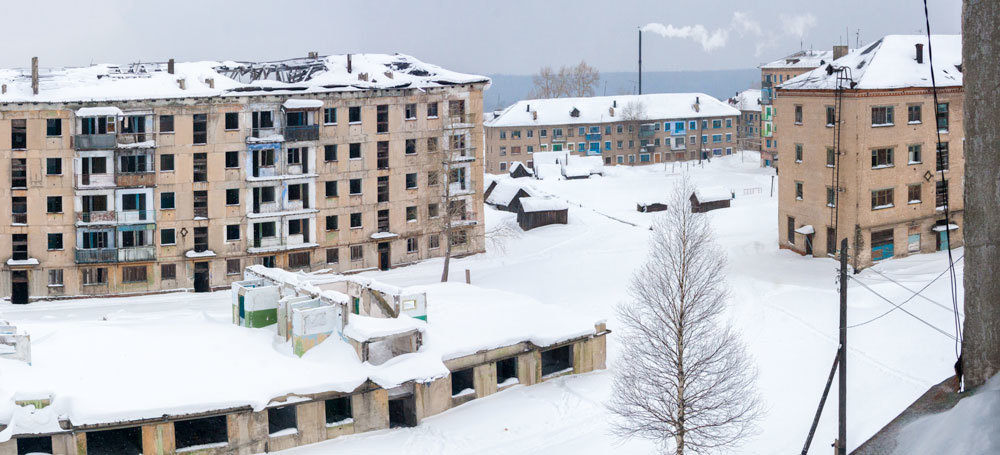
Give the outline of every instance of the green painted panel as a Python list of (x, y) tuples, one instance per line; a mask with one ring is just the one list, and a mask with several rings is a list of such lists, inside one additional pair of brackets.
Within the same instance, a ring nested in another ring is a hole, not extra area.
[(425, 315), (422, 315), (418, 316), (414, 316), (414, 318), (419, 319), (425, 321), (427, 321), (427, 316)]
[(277, 308), (269, 309), (257, 311), (250, 311), (246, 313), (247, 327), (256, 328), (268, 326), (277, 322)]

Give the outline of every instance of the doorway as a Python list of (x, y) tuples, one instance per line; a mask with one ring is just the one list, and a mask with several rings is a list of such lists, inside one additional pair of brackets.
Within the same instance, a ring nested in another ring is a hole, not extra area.
[(209, 262), (195, 262), (195, 271), (194, 284), (195, 292), (210, 292), (211, 288), (210, 287)]
[(407, 427), (413, 427), (417, 425), (415, 400), (413, 395), (409, 394), (401, 397), (395, 398), (389, 400), (389, 414), (390, 428)]
[(384, 271), (389, 270), (391, 266), (390, 257), (390, 242), (383, 242), (378, 244), (379, 269)]
[(11, 302), (14, 304), (27, 304), (29, 300), (29, 289), (28, 272), (24, 270), (18, 271), (11, 271), (12, 292), (11, 297)]
[(805, 254), (808, 255), (813, 255), (813, 234), (808, 234), (810, 235), (806, 235), (805, 242), (806, 240), (806, 250)]

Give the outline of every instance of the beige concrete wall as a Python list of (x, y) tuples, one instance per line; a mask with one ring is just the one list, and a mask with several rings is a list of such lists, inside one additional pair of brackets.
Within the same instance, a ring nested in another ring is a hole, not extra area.
[(143, 425), (141, 431), (143, 455), (164, 455), (173, 454), (176, 450), (176, 446), (174, 430), (174, 425), (171, 421), (162, 423)]
[(415, 383), (414, 396), (418, 422), (425, 418), (438, 414), (452, 407), (451, 388), (452, 384), (450, 375), (425, 383)]
[(354, 415), (354, 428), (355, 432), (363, 432), (389, 428), (388, 393), (385, 389), (377, 389), (368, 392), (352, 395), (352, 408)]
[(63, 434), (58, 434), (52, 435), (52, 439), (53, 455), (77, 455), (77, 450), (76, 439), (72, 433), (65, 433)]
[(250, 455), (265, 451), (268, 437), (267, 411), (255, 412), (246, 411), (227, 415), (227, 429), (229, 440), (229, 447), (233, 454)]
[(541, 352), (536, 350), (524, 353), (517, 356), (518, 379), (520, 384), (527, 386), (533, 385), (541, 381)]
[(497, 379), (496, 362), (475, 366), (473, 371), (474, 377), (475, 398), (481, 398), (493, 394), (497, 392)]
[(17, 444), (15, 438), (4, 442), (0, 442), (0, 455), (17, 455)]
[[(697, 151), (704, 147), (709, 149), (720, 148), (725, 152), (727, 147), (737, 151), (737, 128), (740, 116), (729, 116), (692, 119), (652, 119), (632, 124), (634, 129), (630, 132), (628, 122), (608, 122), (580, 125), (541, 125), (506, 127), (486, 127), (486, 172), (494, 174), (506, 172), (500, 169), (500, 163), (519, 161), (525, 164), (532, 160), (533, 152), (544, 151), (553, 151), (553, 144), (562, 144), (563, 151), (568, 151), (575, 155), (586, 155), (577, 149), (580, 142), (590, 143), (578, 134), (579, 127), (584, 126), (588, 132), (591, 126), (599, 126), (601, 134), (601, 153), (606, 165), (616, 165), (621, 155), (623, 164), (649, 164), (659, 162), (698, 159)], [(685, 122), (685, 134), (675, 136), (663, 131), (663, 122)], [(660, 127), (653, 136), (641, 138), (637, 135), (639, 123), (658, 123)], [(641, 139), (646, 139), (651, 146), (659, 142), (658, 146), (648, 148), (650, 156), (648, 163), (640, 163)], [(684, 137), (684, 148), (673, 149), (666, 141)], [(562, 128), (564, 142), (553, 141), (552, 132), (553, 128)], [(688, 128), (689, 121), (697, 121), (698, 129), (692, 133)], [(721, 134), (723, 143), (711, 143), (713, 134)], [(722, 120), (721, 128), (712, 128), (712, 120)], [(612, 150), (605, 150), (604, 142), (611, 140)], [(708, 129), (701, 130), (702, 120), (708, 120)], [(701, 134), (708, 135), (707, 143), (701, 144)], [(541, 129), (546, 130), (546, 137), (541, 137)], [(611, 135), (605, 134), (607, 127), (611, 128)], [(694, 145), (690, 140), (691, 135), (696, 136)], [(725, 139), (727, 134), (732, 135), (729, 143)], [(635, 162), (630, 162), (629, 155), (634, 157)], [(501, 139), (501, 130), (506, 137)], [(516, 131), (521, 137), (514, 137)], [(622, 125), (621, 134), (617, 131)], [(530, 145), (532, 152), (527, 152)]]
[[(71, 143), (76, 130), (75, 105), (0, 105), (0, 175), (10, 175), (11, 158), (27, 158), (28, 189), (18, 190), (0, 186), (0, 213), (11, 214), (11, 196), (28, 197), (28, 226), (11, 225), (9, 216), (0, 221), (0, 244), (8, 246), (0, 252), (0, 261), (10, 257), (10, 235), (28, 233), (29, 255), (41, 263), (29, 270), (30, 295), (34, 298), (121, 293), (139, 293), (193, 287), (194, 262), (208, 261), (212, 286), (224, 286), (242, 277), (226, 272), (226, 259), (238, 259), (242, 268), (273, 254), (277, 266), (288, 267), (288, 253), (249, 254), (249, 188), (245, 139), (251, 119), (252, 105), (263, 103), (272, 106), (277, 118), (284, 95), (119, 103), (125, 112), (138, 109), (154, 111), (156, 149), (153, 158), (155, 188), (146, 210), (156, 210), (156, 229), (153, 233), (157, 261), (138, 263), (77, 264), (75, 260), (76, 234), (74, 200), (81, 195), (75, 186), (74, 159), (79, 155)], [(443, 185), (429, 185), (428, 174), (439, 170), (445, 151), (429, 152), (426, 139), (437, 136), (439, 151), (447, 148), (449, 135), (463, 133), (472, 160), (455, 165), (467, 168), (468, 189), (454, 198), (466, 200), (469, 221), (458, 228), (467, 232), (469, 242), (452, 248), (455, 255), (485, 251), (482, 199), (483, 135), (482, 116), (482, 84), (420, 91), (410, 90), (309, 95), (337, 111), (338, 123), (322, 125), (322, 110), (318, 111), (319, 140), (283, 144), (282, 156), (289, 145), (309, 147), (312, 190), (312, 241), (320, 246), (302, 249), (309, 254), (309, 268), (331, 268), (341, 271), (378, 267), (377, 243), (370, 238), (377, 230), (376, 211), (390, 210), (390, 231), (400, 236), (382, 242), (390, 243), (391, 264), (398, 265), (443, 255), (446, 244), (431, 249), (429, 238), (445, 229), (440, 217), (430, 217), (428, 204), (440, 202)], [(191, 260), (183, 255), (194, 247), (193, 228), (207, 226), (213, 258)], [(470, 128), (447, 129), (449, 100), (464, 100), (466, 113), (473, 114)], [(11, 150), (11, 119), (28, 119), (28, 150)], [(208, 114), (207, 145), (193, 145), (193, 114)], [(104, 267), (109, 277), (105, 285), (82, 286), (82, 268)], [(209, 220), (195, 220), (193, 214), (193, 191), (207, 191)], [(147, 266), (146, 282), (122, 284), (122, 266)], [(207, 153), (208, 182), (193, 182), (193, 154)], [(376, 133), (376, 105), (389, 105), (389, 133)], [(389, 142), (390, 169), (376, 170), (377, 142)], [(376, 202), (377, 178), (389, 176), (390, 202)], [(63, 118), (61, 137), (46, 138), (45, 118)], [(45, 176), (45, 157), (62, 157), (62, 175)], [(47, 196), (62, 196), (63, 213), (47, 214), (45, 209)], [(63, 232), (63, 250), (47, 250), (46, 233)], [(225, 131), (225, 112), (240, 112), (240, 130)], [(158, 132), (160, 115), (174, 115), (174, 132)], [(63, 269), (63, 286), (48, 286), (48, 269)], [(241, 239), (227, 242), (224, 232), (228, 224), (241, 224)], [(349, 106), (362, 106), (362, 123), (353, 125), (347, 122)], [(162, 229), (176, 229), (176, 245), (161, 245), (159, 240)], [(161, 279), (160, 263), (177, 264), (176, 279)], [(225, 189), (241, 188), (239, 205), (225, 205)], [(175, 194), (175, 209), (160, 210), (160, 196), (168, 191)], [(225, 168), (226, 151), (239, 151), (239, 169)], [(325, 198), (325, 181), (338, 181), (340, 196)], [(362, 195), (348, 195), (348, 180), (362, 178)], [(0, 273), (0, 294), (10, 295), (10, 272)], [(418, 104), (417, 120), (403, 119), (405, 104)], [(352, 160), (348, 158), (350, 143), (361, 143), (362, 159)], [(324, 145), (337, 145), (337, 161), (325, 161)], [(363, 213), (361, 229), (350, 229), (350, 213)], [(174, 156), (174, 171), (160, 169), (162, 155)], [(327, 264), (327, 248), (339, 249), (339, 263)], [(406, 174), (417, 173), (417, 189), (405, 189)], [(364, 259), (351, 261), (350, 246), (361, 245)], [(426, 117), (426, 105), (438, 102), (439, 118)], [(338, 216), (338, 230), (326, 231), (325, 217)], [(405, 216), (408, 207), (417, 207), (417, 222), (408, 222)], [(416, 140), (417, 154), (405, 154), (407, 139)], [(416, 239), (416, 251), (407, 251), (408, 238)]]
[[(920, 252), (934, 251), (938, 245), (931, 227), (944, 216), (935, 205), (935, 185), (940, 176), (935, 167), (937, 131), (931, 94), (925, 90), (892, 90), (848, 95), (843, 102), (842, 151), (839, 168), (840, 176), (838, 239), (847, 237), (852, 247), (861, 239), (857, 266), (871, 265), (870, 232), (886, 229), (894, 230), (894, 256), (907, 256), (907, 236), (911, 233), (920, 233)], [(835, 248), (827, 245), (826, 228), (832, 226), (834, 208), (828, 207), (826, 188), (831, 188), (836, 167), (827, 166), (826, 149), (833, 144), (833, 128), (826, 125), (826, 107), (835, 103), (831, 92), (798, 93), (782, 91), (775, 106), (784, 112), (794, 112), (795, 106), (803, 106), (803, 123), (795, 124), (793, 115), (778, 116), (779, 153), (783, 156), (779, 182), (779, 245), (804, 253), (805, 236), (797, 233), (793, 243), (788, 240), (787, 217), (794, 217), (796, 226), (813, 225), (816, 231), (812, 242), (814, 254), (823, 255)], [(941, 135), (942, 141), (949, 143), (949, 168), (944, 174), (949, 182), (949, 205), (952, 212), (952, 223), (961, 226), (963, 206), (964, 128), (962, 122), (963, 96), (960, 90), (946, 89), (938, 92), (940, 102), (949, 104), (949, 130)], [(876, 106), (894, 106), (894, 122), (893, 126), (871, 126), (871, 109)], [(873, 210), (871, 202), (872, 190), (893, 188), (893, 207)], [(871, 162), (872, 149), (893, 148), (893, 167), (873, 168)], [(907, 122), (907, 108), (912, 105), (921, 105), (921, 122), (912, 124)], [(920, 203), (908, 203), (908, 185), (920, 184)], [(909, 145), (921, 145), (921, 162), (908, 162)], [(952, 246), (961, 246), (962, 228), (952, 232)], [(794, 160), (796, 144), (802, 145), (803, 155), (801, 162)], [(795, 182), (802, 182), (803, 196), (800, 201), (795, 195)]]

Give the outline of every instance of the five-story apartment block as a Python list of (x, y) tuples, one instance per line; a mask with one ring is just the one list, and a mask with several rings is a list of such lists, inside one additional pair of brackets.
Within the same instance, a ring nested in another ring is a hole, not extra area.
[(521, 162), (531, 168), (533, 163), (532, 154), (537, 151), (563, 151), (582, 156), (601, 156), (606, 165), (631, 165), (701, 159), (732, 154), (737, 146), (736, 130), (740, 111), (708, 95), (697, 93), (668, 93), (659, 94), (525, 100), (514, 104), (486, 123), (486, 171), (492, 173), (504, 173), (513, 162)]
[(241, 279), (243, 267), (253, 263), (296, 269), (328, 268), (345, 271), (390, 267), (444, 254), (449, 242), (454, 255), (484, 250), (482, 202), (482, 155), (473, 145), (482, 142), (482, 94), (488, 78), (451, 72), (404, 55), (348, 55), (262, 63), (169, 63), (14, 72), (0, 80), (0, 173), (10, 176), (10, 184), (0, 188), (0, 211), (11, 215), (0, 223), (0, 237), (9, 240), (0, 289), (19, 303), (35, 297), (139, 293), (178, 288), (211, 289)]

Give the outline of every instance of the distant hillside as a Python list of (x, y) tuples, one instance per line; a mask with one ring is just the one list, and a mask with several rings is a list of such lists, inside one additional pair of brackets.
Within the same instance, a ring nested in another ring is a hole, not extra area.
[[(652, 72), (643, 72), (643, 93), (682, 92), (702, 92), (720, 99), (728, 98), (738, 91), (750, 88), (759, 88), (760, 74), (759, 69), (741, 69), (737, 70)], [(484, 97), (484, 105), (487, 110), (499, 110), (528, 97), (532, 87), (532, 75), (511, 75), (497, 74), (489, 76), (493, 79), (493, 84)], [(595, 94), (602, 95), (631, 94), (636, 92), (637, 76), (636, 72), (601, 73), (601, 79)]]

